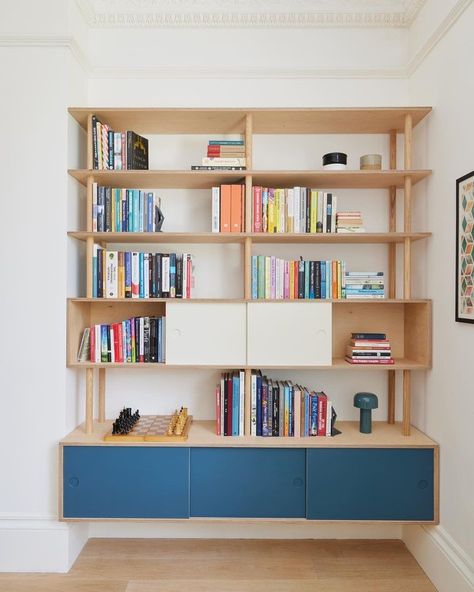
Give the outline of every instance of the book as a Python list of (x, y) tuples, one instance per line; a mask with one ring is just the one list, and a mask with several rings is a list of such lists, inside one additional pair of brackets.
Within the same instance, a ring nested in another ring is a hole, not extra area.
[(361, 332), (363, 333), (359, 333), (355, 332), (357, 333), (351, 333), (351, 338), (357, 340), (382, 340), (382, 341), (386, 340), (386, 334), (384, 333), (370, 333), (372, 332), (367, 333)]
[(231, 232), (231, 185), (221, 185), (220, 192), (220, 232)]
[(148, 140), (142, 136), (132, 131), (127, 131), (126, 134), (127, 148), (126, 161), (128, 170), (147, 170), (149, 167)]
[(210, 170), (208, 171), (217, 170), (229, 170), (233, 171), (246, 170), (246, 166), (224, 166), (204, 165), (192, 165), (190, 170)]
[(246, 159), (238, 157), (203, 157), (202, 160), (202, 166), (239, 166), (246, 167)]

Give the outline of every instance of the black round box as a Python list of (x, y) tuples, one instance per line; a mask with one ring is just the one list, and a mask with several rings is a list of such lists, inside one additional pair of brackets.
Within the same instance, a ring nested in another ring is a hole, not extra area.
[(323, 166), (334, 164), (338, 164), (347, 165), (347, 154), (340, 152), (334, 152), (323, 155)]

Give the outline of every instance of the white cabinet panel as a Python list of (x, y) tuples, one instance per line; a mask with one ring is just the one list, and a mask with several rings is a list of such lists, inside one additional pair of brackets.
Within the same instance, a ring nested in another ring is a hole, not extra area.
[(246, 304), (240, 303), (166, 303), (166, 364), (213, 365), (243, 366), (246, 362)]
[(316, 302), (297, 302), (287, 303), (270, 302), (260, 303), (248, 303), (248, 320), (247, 363), (255, 367), (279, 365), (298, 366), (331, 365), (332, 361), (332, 303)]

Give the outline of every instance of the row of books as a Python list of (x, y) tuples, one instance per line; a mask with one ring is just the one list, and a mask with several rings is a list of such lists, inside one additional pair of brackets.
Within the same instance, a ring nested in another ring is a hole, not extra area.
[(131, 169), (140, 170), (144, 170), (148, 169), (148, 140), (133, 131), (113, 131), (108, 124), (103, 123), (94, 115), (92, 116), (93, 168), (96, 170), (126, 170)]
[(235, 184), (231, 185), (224, 185), (212, 188), (212, 232), (222, 233), (233, 232), (243, 232), (245, 229), (245, 186), (240, 184)]
[(203, 157), (201, 165), (192, 165), (191, 170), (245, 170), (246, 166), (245, 147), (243, 140), (210, 140), (207, 147), (207, 155)]
[(285, 233), (325, 233), (336, 232), (337, 195), (305, 187), (283, 188), (273, 188), (254, 186), (252, 190), (252, 232)]
[(78, 362), (111, 363), (165, 363), (165, 317), (146, 317), (134, 317), (120, 322), (109, 324), (97, 324), (84, 329), (78, 353)]
[(347, 299), (381, 299), (385, 297), (384, 286), (384, 272), (378, 271), (380, 272), (345, 272), (345, 293)]
[(179, 254), (175, 253), (151, 253), (105, 250), (94, 244), (93, 253), (92, 269), (93, 279), (92, 285), (93, 298), (191, 298), (194, 285), (193, 256), (188, 253)]
[(352, 333), (350, 343), (346, 348), (346, 353), (345, 360), (352, 364), (393, 364), (394, 361), (392, 357), (391, 344), (385, 333)]
[(331, 402), (325, 393), (313, 391), (289, 381), (282, 381), (269, 379), (257, 370), (252, 371), (249, 409), (245, 410), (244, 381), (244, 371), (236, 371), (222, 374), (220, 382), (216, 388), (216, 434), (222, 436), (244, 436), (245, 412), (250, 413), (250, 435), (268, 437), (294, 437), (333, 436), (333, 426), (336, 416)]
[(345, 262), (337, 260), (327, 261), (292, 260), (288, 261), (272, 256), (257, 255), (251, 257), (251, 299), (345, 299)]
[(92, 201), (92, 230), (99, 232), (157, 232), (161, 230), (163, 218), (161, 212), (161, 198), (154, 193), (136, 189), (116, 188), (101, 186), (93, 182)]

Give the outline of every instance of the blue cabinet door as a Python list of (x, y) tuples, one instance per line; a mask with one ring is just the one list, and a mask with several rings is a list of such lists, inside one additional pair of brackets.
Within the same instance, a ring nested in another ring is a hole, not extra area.
[(434, 482), (433, 449), (340, 449), (308, 449), (307, 454), (307, 477), (308, 481), (307, 508), (307, 517), (311, 519), (328, 520), (398, 520), (429, 521), (434, 519)]
[(63, 450), (63, 488), (64, 492), (63, 513), (65, 518), (189, 518), (189, 449), (187, 448), (77, 446), (65, 446)]
[(191, 453), (191, 516), (200, 517), (250, 517), (305, 518), (305, 449), (223, 448), (192, 448)]

